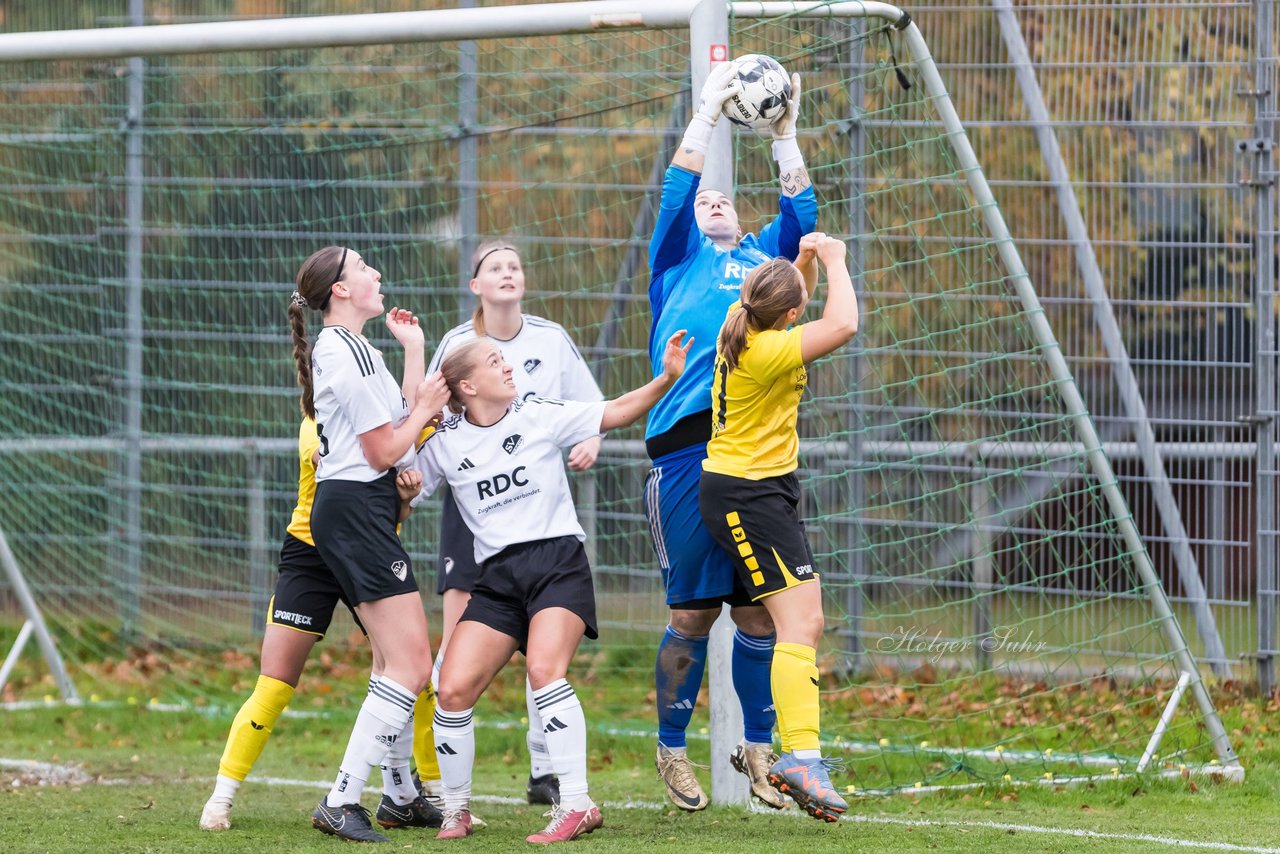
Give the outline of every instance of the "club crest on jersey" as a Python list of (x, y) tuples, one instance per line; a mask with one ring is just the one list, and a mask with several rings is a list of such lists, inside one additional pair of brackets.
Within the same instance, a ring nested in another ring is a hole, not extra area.
[(509, 455), (514, 453), (523, 445), (523, 437), (519, 434), (513, 434), (502, 441), (502, 447)]
[(535, 358), (531, 358), (524, 361), (523, 366), (526, 373), (531, 373), (538, 368), (539, 368), (542, 363), (540, 359)]
[(397, 560), (393, 563), (390, 568), (392, 572), (400, 581), (404, 581), (407, 575), (408, 567), (406, 562)]

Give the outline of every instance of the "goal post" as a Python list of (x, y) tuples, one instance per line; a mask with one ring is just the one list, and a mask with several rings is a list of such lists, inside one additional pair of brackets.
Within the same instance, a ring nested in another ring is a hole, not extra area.
[[(231, 703), (246, 678), (217, 665), (230, 648), (251, 651), (264, 580), (262, 539), (283, 528), (297, 466), (289, 451), (297, 411), (282, 307), (296, 263), (324, 241), (369, 245), (408, 304), (421, 305), (430, 342), (457, 321), (462, 247), (481, 234), (522, 235), (534, 310), (563, 324), (597, 367), (609, 397), (647, 378), (645, 270), (635, 264), (660, 155), (685, 118), (674, 109), (706, 74), (709, 44), (773, 55), (806, 80), (800, 142), (819, 197), (821, 227), (849, 241), (864, 323), (854, 345), (815, 364), (801, 417), (803, 509), (826, 592), (828, 636), (823, 642), (824, 730), (864, 793), (1086, 779), (1212, 764), (1230, 779), (1243, 776), (1180, 623), (1198, 614), (1173, 608), (1141, 538), (1060, 345), (1052, 308), (1043, 306), (920, 29), (903, 10), (883, 3), (653, 2), (573, 3), (0, 35), (0, 81), (32, 95), (0, 107), (0, 218), (15, 236), (0, 245), (0, 334), (15, 345), (5, 357), (13, 438), (0, 441), (0, 491), (0, 529), (9, 533), (19, 565), (58, 568), (31, 582), (75, 677), (166, 669), (185, 703)], [(600, 700), (603, 721), (643, 706), (665, 608), (638, 504), (646, 461), (638, 431), (611, 436), (589, 481), (595, 558), (606, 659), (628, 669), (634, 695)], [(760, 223), (776, 209), (776, 179), (761, 141), (720, 124), (743, 223)], [(411, 551), (429, 579), (435, 519), (405, 525)], [(721, 760), (737, 703), (722, 678), (712, 696)], [(715, 794), (740, 791), (717, 763)], [(126, 603), (104, 602), (100, 590), (124, 588)], [(464, 62), (458, 40), (486, 42)], [(1196, 704), (1176, 708), (1184, 688)]]

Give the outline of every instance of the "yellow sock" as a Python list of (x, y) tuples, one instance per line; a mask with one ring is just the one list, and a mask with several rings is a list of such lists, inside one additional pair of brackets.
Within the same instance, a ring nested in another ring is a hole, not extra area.
[(413, 754), (419, 778), (424, 781), (438, 781), (441, 775), (436, 756), (433, 734), (433, 721), (436, 704), (436, 697), (429, 681), (415, 702), (414, 711), (414, 741)]
[(818, 670), (816, 666), (816, 651), (813, 647), (790, 643), (776, 643), (771, 669), (771, 685), (781, 736), (783, 751), (819, 750), (819, 697)]
[[(787, 753), (791, 752), (790, 732), (789, 732), (785, 718), (785, 704), (781, 703), (780, 704), (774, 696), (774, 708), (777, 728), (780, 741), (780, 749), (781, 753)], [(772, 671), (773, 665), (771, 662), (771, 692), (773, 691), (772, 684)], [(776, 658), (776, 646), (775, 648), (775, 660)]]
[(244, 703), (233, 721), (219, 766), (219, 774), (240, 781), (244, 780), (263, 750), (276, 721), (287, 706), (295, 690), (285, 682), (260, 674), (253, 693)]

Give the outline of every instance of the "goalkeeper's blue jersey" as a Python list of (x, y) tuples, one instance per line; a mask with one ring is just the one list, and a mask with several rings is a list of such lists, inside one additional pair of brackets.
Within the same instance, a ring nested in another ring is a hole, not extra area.
[(681, 419), (712, 407), (711, 392), (717, 337), (730, 305), (739, 299), (740, 288), (749, 271), (776, 256), (796, 259), (800, 237), (816, 228), (817, 202), (812, 186), (794, 197), (780, 196), (778, 216), (756, 235), (747, 234), (732, 251), (719, 248), (699, 230), (694, 217), (694, 202), (701, 176), (676, 166), (669, 166), (665, 174), (660, 209), (649, 249), (652, 276), (649, 291), (652, 315), (650, 353), (654, 377), (661, 373), (665, 341), (679, 329), (686, 329), (694, 339), (684, 373), (649, 413), (645, 439), (663, 434)]

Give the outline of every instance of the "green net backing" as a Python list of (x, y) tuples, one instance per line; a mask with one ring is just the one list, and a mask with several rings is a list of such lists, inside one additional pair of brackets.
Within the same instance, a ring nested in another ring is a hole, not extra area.
[[(389, 301), (420, 312), (431, 344), (471, 310), (464, 261), (478, 239), (499, 234), (519, 238), (531, 289), (525, 309), (565, 325), (611, 397), (647, 380), (647, 244), (663, 170), (689, 116), (689, 33), (680, 30), (149, 58), (143, 65), (141, 120), (130, 121), (128, 60), (0, 64), (0, 420), (0, 524), (85, 696), (225, 707), (249, 684), (279, 542), (294, 499), (297, 404), (285, 311), (296, 267), (313, 250), (332, 241), (356, 246), (383, 274)], [(801, 412), (803, 507), (826, 593), (824, 727), (861, 790), (1132, 772), (1178, 669), (1050, 370), (917, 72), (897, 37), (875, 21), (732, 20), (731, 53), (767, 52), (804, 77), (801, 143), (820, 201), (820, 228), (848, 239), (864, 317), (853, 345), (816, 364)], [(595, 565), (604, 639), (582, 653), (592, 668), (624, 675), (617, 692), (595, 692), (592, 720), (652, 722), (652, 657), (666, 612), (640, 501), (647, 464), (636, 428), (612, 433), (594, 473), (573, 478)], [(741, 220), (756, 229), (776, 210), (777, 187), (766, 139), (738, 131), (734, 155)], [(1207, 762), (1213, 755), (1189, 697), (1163, 740), (1164, 761)], [(122, 24), (124, 14), (89, 19), (85, 4), (52, 2), (6, 23), (17, 30)], [(422, 579), (432, 578), (435, 512), (430, 506), (403, 530)], [(398, 11), (398, 4), (313, 3), (253, 4), (252, 14)], [(8, 685), (6, 700), (38, 699), (53, 689), (36, 662)], [(5, 639), (15, 635), (23, 616), (7, 587), (0, 587)], [(326, 645), (359, 647), (359, 635), (341, 614)], [(396, 346), (376, 322), (367, 329), (398, 370)], [(986, 135), (978, 150), (999, 156), (999, 140)], [(426, 596), (433, 627), (439, 600)]]

